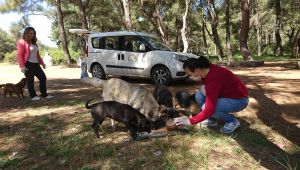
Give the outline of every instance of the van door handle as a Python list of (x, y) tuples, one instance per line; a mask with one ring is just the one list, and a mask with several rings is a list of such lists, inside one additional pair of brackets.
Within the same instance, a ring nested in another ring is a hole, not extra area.
[(122, 54), (122, 60), (124, 60), (124, 54)]
[(118, 60), (120, 60), (120, 54), (118, 54)]

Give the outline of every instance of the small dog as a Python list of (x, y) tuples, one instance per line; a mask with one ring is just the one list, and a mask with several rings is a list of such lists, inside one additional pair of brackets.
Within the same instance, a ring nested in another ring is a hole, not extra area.
[(173, 96), (172, 94), (165, 85), (159, 85), (161, 84), (157, 85), (156, 86), (153, 92), (153, 95), (159, 105), (162, 105), (166, 107), (167, 108), (162, 109), (162, 113), (166, 113), (164, 115), (160, 116), (157, 120), (153, 121), (151, 125), (154, 129), (158, 129), (162, 127), (165, 127), (166, 125), (167, 120), (180, 116), (179, 112), (174, 109), (173, 100)]
[(12, 93), (18, 94), (17, 95), (20, 100), (21, 97), (24, 98), (23, 91), (24, 93), (24, 87), (25, 87), (27, 82), (26, 79), (27, 78), (22, 78), (21, 81), (16, 84), (8, 83), (0, 85), (0, 88), (3, 88), (3, 92), (4, 96), (5, 99), (8, 92), (11, 97), (12, 97)]
[(195, 94), (190, 95), (189, 93), (182, 91), (178, 91), (175, 96), (176, 100), (178, 106), (175, 107), (179, 107), (185, 109), (191, 113), (194, 114), (196, 114), (201, 110), (200, 107), (197, 102), (195, 96)]
[(94, 130), (94, 132), (98, 138), (100, 137), (99, 130), (99, 124), (101, 125), (106, 117), (108, 117), (119, 122), (123, 122), (127, 128), (130, 132), (131, 137), (135, 140), (138, 140), (138, 136), (137, 132), (146, 132), (150, 133), (151, 131), (151, 127), (150, 122), (151, 121), (147, 120), (146, 116), (141, 113), (137, 110), (132, 107), (132, 106), (114, 101), (105, 101), (97, 103), (90, 105), (88, 104), (94, 99), (91, 99), (87, 101), (85, 105), (86, 109), (91, 109), (91, 113), (93, 118), (93, 122), (92, 127)]
[(164, 105), (168, 108), (173, 108), (173, 96), (172, 94), (165, 85), (157, 84), (153, 92), (153, 95), (155, 99), (159, 105)]
[(165, 117), (170, 118), (180, 117), (178, 116), (180, 116), (178, 112), (174, 109), (173, 100), (173, 96), (172, 94), (165, 85), (156, 85), (156, 86), (153, 92), (153, 95), (159, 105), (162, 105), (166, 107), (167, 108), (161, 108), (161, 112), (166, 113), (159, 118)]

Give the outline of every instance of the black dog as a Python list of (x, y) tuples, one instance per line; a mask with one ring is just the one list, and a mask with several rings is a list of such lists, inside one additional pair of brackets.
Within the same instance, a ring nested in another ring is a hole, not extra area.
[(166, 113), (164, 115), (159, 118), (154, 122), (152, 122), (152, 128), (157, 129), (162, 128), (160, 127), (165, 127), (167, 119), (168, 120), (180, 116), (178, 112), (174, 109), (173, 100), (173, 96), (172, 94), (165, 85), (157, 84), (153, 92), (153, 95), (155, 99), (159, 105), (163, 105), (167, 108), (163, 110), (162, 109), (162, 113)]
[(178, 112), (174, 110), (173, 100), (173, 96), (172, 94), (165, 85), (163, 85), (157, 84), (153, 92), (153, 95), (155, 99), (159, 105), (163, 105), (167, 108), (161, 112), (166, 113), (169, 118), (174, 118), (179, 116), (179, 114)]
[(173, 98), (172, 94), (165, 85), (157, 84), (153, 92), (153, 95), (155, 99), (158, 103), (160, 105), (164, 105), (168, 108), (173, 108)]
[(181, 108), (183, 108), (187, 110), (191, 113), (193, 114), (197, 114), (200, 110), (200, 107), (197, 102), (195, 96), (195, 94), (191, 94), (191, 96), (189, 93), (182, 91), (178, 91), (175, 95), (175, 96), (177, 103), (180, 107)]
[(127, 128), (130, 132), (131, 137), (135, 140), (137, 140), (138, 139), (137, 132), (146, 132), (150, 133), (151, 131), (150, 123), (144, 115), (129, 105), (120, 103), (115, 101), (105, 101), (93, 104), (89, 106), (89, 102), (94, 99), (91, 99), (86, 102), (85, 106), (87, 109), (91, 109), (91, 113), (94, 120), (93, 121), (92, 127), (94, 130), (94, 132), (98, 138), (100, 137), (99, 130), (99, 124), (101, 125), (106, 117), (108, 117), (119, 122), (123, 122)]

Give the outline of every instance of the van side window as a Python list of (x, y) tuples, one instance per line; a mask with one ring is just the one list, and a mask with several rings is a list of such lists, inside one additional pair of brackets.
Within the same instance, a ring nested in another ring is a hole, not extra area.
[(105, 48), (105, 49), (112, 50), (119, 50), (119, 37), (106, 37), (105, 40), (105, 44), (104, 42)]
[(94, 37), (96, 38), (92, 38), (92, 40), (91, 40), (93, 48), (100, 49), (100, 37)]
[(124, 47), (125, 51), (140, 52), (142, 52), (139, 50), (139, 46), (143, 43), (138, 37), (134, 36), (125, 36), (124, 41)]

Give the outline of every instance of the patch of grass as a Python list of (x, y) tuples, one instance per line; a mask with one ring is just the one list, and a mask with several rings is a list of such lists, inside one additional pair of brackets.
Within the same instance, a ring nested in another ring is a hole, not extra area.
[(268, 146), (270, 143), (270, 141), (260, 132), (254, 129), (250, 129), (252, 130), (246, 132), (244, 128), (243, 130), (240, 131), (240, 133), (237, 133), (236, 136), (233, 137), (236, 139), (241, 140), (246, 143), (250, 146), (256, 148), (260, 148)]
[[(18, 169), (18, 167), (24, 167), (24, 169), (34, 168), (33, 165), (38, 169), (59, 169), (63, 167), (86, 170), (99, 169), (166, 169), (170, 170), (181, 169), (209, 169), (212, 161), (214, 166), (226, 169), (223, 164), (229, 164), (232, 168), (243, 169), (250, 169), (271, 168), (260, 163), (261, 160), (288, 169), (297, 167), (294, 163), (295, 156), (288, 155), (288, 159), (277, 154), (273, 161), (272, 143), (267, 138), (268, 132), (262, 132), (259, 126), (243, 127), (243, 124), (237, 132), (232, 135), (224, 135), (219, 133), (219, 128), (215, 129), (189, 127), (186, 132), (182, 132), (178, 133), (174, 136), (148, 139), (143, 141), (125, 141), (126, 136), (119, 137), (118, 131), (114, 132), (104, 132), (109, 126), (108, 120), (104, 123), (100, 132), (103, 138), (96, 139), (91, 126), (92, 120), (89, 110), (83, 112), (84, 102), (77, 100), (71, 101), (55, 100), (48, 109), (54, 108), (56, 111), (48, 115), (35, 116), (33, 114), (24, 118), (22, 122), (13, 126), (11, 135), (10, 142), (6, 142), (9, 131), (9, 122), (1, 125), (0, 135), (4, 140), (7, 147), (10, 147), (9, 143), (17, 143), (21, 140), (25, 146), (21, 148), (21, 153), (25, 155), (25, 159), (8, 159), (8, 155), (14, 149), (10, 148), (6, 151), (0, 151), (0, 169)], [(74, 108), (72, 114), (64, 114), (69, 108)], [(45, 109), (45, 107), (36, 107), (36, 112)], [(265, 157), (260, 157), (260, 151), (264, 148), (262, 155)], [(228, 160), (221, 158), (225, 155)], [(27, 113), (32, 110), (26, 110)], [(268, 156), (271, 158), (264, 158)]]
[(8, 153), (3, 151), (0, 151), (0, 158), (6, 157)]
[[(201, 167), (205, 167), (207, 166), (208, 156), (208, 148), (212, 148), (210, 146), (206, 145), (200, 145), (205, 147), (197, 148), (200, 146), (192, 146), (194, 142), (195, 139), (200, 139), (196, 136), (198, 135), (190, 134), (185, 134), (187, 135), (179, 136), (175, 136), (174, 139), (170, 141), (169, 145), (165, 145), (165, 163), (164, 165), (166, 169), (187, 169), (191, 168), (192, 169), (197, 166), (201, 165)], [(174, 145), (175, 140), (176, 141), (176, 145), (174, 147)]]
[(115, 156), (115, 155), (117, 152), (116, 148), (112, 145), (113, 146), (107, 146), (105, 147), (96, 145), (96, 146), (93, 147), (93, 154), (92, 152), (93, 157), (100, 158), (106, 158)]
[(244, 150), (243, 152), (242, 148), (238, 147), (234, 147), (233, 150), (236, 155), (240, 155), (243, 154)]
[(165, 166), (167, 170), (176, 170), (176, 168), (174, 164), (168, 160), (166, 160)]
[(17, 158), (14, 158), (10, 159), (0, 159), (0, 168), (4, 168), (3, 169), (5, 168), (12, 167), (17, 167), (18, 162), (19, 164), (19, 159)]
[(298, 166), (298, 164), (297, 164), (293, 166), (290, 161), (289, 156), (286, 154), (280, 153), (282, 154), (277, 155), (279, 156), (274, 157), (274, 161), (276, 162), (285, 169), (290, 170), (297, 170)]
[(91, 168), (87, 166), (85, 166), (80, 169), (82, 170), (96, 170), (96, 168)]

